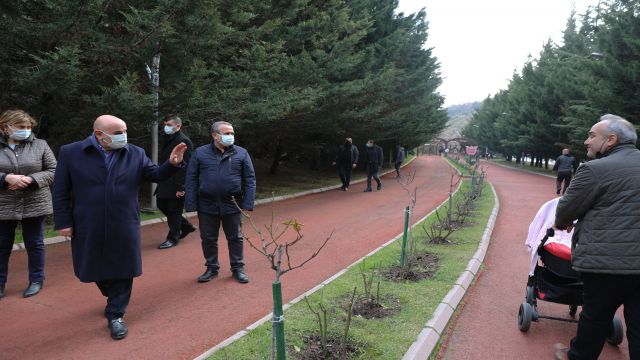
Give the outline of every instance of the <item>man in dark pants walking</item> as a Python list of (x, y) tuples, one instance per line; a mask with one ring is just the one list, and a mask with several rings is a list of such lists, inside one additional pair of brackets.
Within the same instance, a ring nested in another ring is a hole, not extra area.
[(382, 186), (381, 181), (379, 175), (379, 171), (383, 163), (383, 149), (379, 146), (375, 145), (374, 141), (370, 139), (366, 145), (364, 161), (367, 173), (367, 186), (364, 192), (372, 192), (371, 183), (371, 178), (375, 179), (377, 186), (377, 190), (381, 190)]
[(571, 229), (573, 221), (577, 220), (572, 241), (572, 267), (580, 272), (583, 284), (583, 304), (576, 335), (572, 340), (569, 349), (563, 349), (560, 344), (556, 344), (554, 356), (558, 359), (598, 359), (605, 341), (612, 330), (612, 318), (619, 307), (624, 304), (624, 316), (626, 324), (630, 359), (640, 359), (640, 227), (640, 201), (640, 151), (636, 148), (637, 134), (634, 125), (619, 116), (605, 114), (591, 129), (585, 142), (588, 157), (594, 159), (580, 166), (571, 184), (557, 206), (555, 224), (556, 229)]
[(356, 168), (358, 161), (359, 157), (359, 153), (357, 147), (352, 144), (352, 139), (348, 137), (345, 140), (344, 144), (340, 145), (338, 151), (337, 156), (331, 166), (338, 164), (339, 170), (339, 174), (342, 184), (341, 189), (344, 191), (348, 191), (352, 169)]
[[(157, 199), (157, 205), (160, 211), (166, 216), (169, 229), (168, 233), (164, 242), (157, 247), (160, 249), (166, 249), (176, 246), (178, 242), (196, 229), (183, 215), (185, 189), (184, 182), (185, 184), (186, 166), (169, 179), (158, 183), (155, 194)], [(182, 121), (178, 115), (168, 115), (163, 120), (164, 126), (163, 131), (165, 135), (158, 162), (161, 163), (169, 159), (172, 149), (178, 144), (183, 143), (187, 145), (187, 149), (184, 155), (184, 160), (187, 164), (193, 150), (193, 145), (190, 139), (181, 131)]]
[(207, 282), (218, 275), (219, 268), (218, 253), (218, 235), (221, 224), (227, 240), (231, 270), (234, 278), (241, 283), (248, 283), (249, 279), (244, 270), (243, 253), (243, 239), (241, 231), (242, 214), (239, 208), (249, 211), (253, 209), (255, 197), (256, 181), (254, 169), (248, 152), (243, 148), (234, 144), (234, 130), (230, 122), (216, 121), (212, 126), (213, 143), (199, 147), (195, 150), (188, 167), (186, 179), (186, 199), (185, 206), (188, 211), (198, 211), (199, 224), (206, 270), (197, 280), (201, 282)]
[(127, 125), (123, 120), (111, 115), (102, 115), (95, 120), (92, 135), (81, 141), (62, 146), (60, 150), (53, 187), (53, 208), (55, 227), (60, 235), (71, 239), (71, 245), (74, 273), (82, 283), (94, 282), (107, 301), (104, 314), (107, 319), (111, 337), (116, 340), (124, 339), (129, 331), (123, 319), (132, 291), (133, 278), (142, 275), (139, 202), (138, 197), (139, 189), (144, 180), (155, 182), (166, 180), (184, 166), (182, 159), (187, 145), (179, 143), (173, 150), (168, 161), (159, 166), (153, 163), (146, 155), (143, 149), (127, 143)]
[[(562, 149), (562, 154), (556, 160), (552, 171), (557, 171), (557, 182), (556, 191), (558, 195), (562, 192), (563, 195), (569, 186), (571, 181), (572, 176), (577, 169), (578, 165), (577, 159), (569, 154), (569, 149)], [(562, 190), (562, 184), (564, 180), (564, 187)]]
[(398, 145), (394, 164), (395, 169), (396, 173), (396, 178), (400, 178), (400, 169), (401, 165), (405, 158), (405, 150), (402, 146)]

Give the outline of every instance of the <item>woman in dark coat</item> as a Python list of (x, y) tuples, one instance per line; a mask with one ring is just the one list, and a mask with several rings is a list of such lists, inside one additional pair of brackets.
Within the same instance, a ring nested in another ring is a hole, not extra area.
[(56, 160), (46, 141), (34, 137), (32, 130), (37, 122), (23, 110), (9, 110), (0, 114), (0, 259), (0, 299), (3, 295), (8, 273), (8, 264), (14, 241), (17, 223), (21, 221), (24, 242), (28, 257), (29, 285), (23, 293), (23, 297), (29, 297), (37, 294), (43, 287), (45, 258), (44, 231), (45, 216), (52, 213), (51, 196), (49, 186), (52, 182), (56, 165)]
[(108, 298), (105, 313), (113, 339), (123, 339), (127, 334), (127, 327), (122, 319), (130, 298), (133, 278), (141, 275), (140, 220), (138, 193), (143, 181), (157, 182), (168, 178), (179, 170), (186, 145), (180, 144), (175, 148), (169, 160), (160, 166), (151, 162), (142, 148), (127, 143), (125, 121), (110, 115), (102, 115), (94, 122), (94, 133), (84, 140), (63, 146), (60, 150), (53, 191), (53, 202), (55, 226), (62, 236), (71, 237), (73, 263), (75, 275), (83, 282), (95, 282), (102, 294)]

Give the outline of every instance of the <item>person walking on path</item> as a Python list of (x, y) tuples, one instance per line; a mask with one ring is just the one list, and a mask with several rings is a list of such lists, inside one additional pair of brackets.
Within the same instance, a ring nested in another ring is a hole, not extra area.
[(367, 186), (364, 192), (372, 192), (371, 183), (372, 178), (376, 180), (377, 186), (377, 190), (381, 190), (382, 186), (381, 181), (379, 175), (379, 171), (383, 163), (383, 151), (381, 147), (375, 144), (374, 140), (369, 139), (367, 143), (364, 155), (364, 163), (366, 168), (367, 174)]
[[(169, 179), (158, 183), (155, 194), (159, 210), (165, 215), (169, 229), (168, 233), (164, 242), (157, 247), (160, 249), (167, 249), (175, 246), (190, 233), (195, 231), (196, 227), (189, 222), (183, 215), (184, 203), (186, 166)], [(181, 143), (187, 144), (187, 148), (183, 157), (184, 162), (188, 163), (193, 149), (193, 145), (189, 137), (184, 134), (182, 130), (182, 119), (177, 115), (167, 115), (164, 119), (164, 142), (160, 152), (158, 163), (162, 163), (168, 160), (174, 147)]]
[(185, 166), (182, 161), (187, 147), (184, 143), (178, 144), (173, 150), (168, 161), (159, 166), (149, 159), (142, 148), (127, 143), (127, 125), (123, 120), (111, 115), (102, 115), (95, 120), (92, 134), (84, 140), (62, 146), (60, 150), (53, 188), (53, 204), (55, 229), (59, 230), (60, 235), (71, 239), (72, 257), (75, 274), (82, 283), (94, 282), (107, 300), (104, 312), (112, 338), (117, 340), (125, 338), (129, 330), (123, 319), (131, 296), (133, 279), (142, 273), (141, 259), (140, 218), (138, 192), (143, 181), (158, 182), (169, 178)]
[(356, 146), (352, 144), (352, 138), (347, 137), (342, 145), (339, 146), (338, 152), (331, 166), (338, 164), (339, 174), (342, 184), (341, 189), (344, 191), (348, 191), (352, 169), (356, 169), (359, 158), (359, 152)]
[(400, 167), (402, 163), (405, 159), (406, 153), (405, 155), (405, 150), (402, 146), (398, 145), (394, 164), (395, 169), (396, 173), (396, 178), (398, 178), (401, 176), (400, 173)]
[(53, 153), (45, 140), (36, 139), (31, 130), (37, 125), (35, 120), (25, 112), (20, 110), (9, 110), (0, 114), (0, 178), (0, 298), (4, 297), (4, 290), (8, 274), (8, 265), (15, 238), (15, 231), (19, 221), (21, 224), (25, 247), (28, 255), (29, 284), (23, 293), (24, 298), (38, 294), (43, 286), (45, 275), (45, 260), (44, 227), (45, 217), (52, 213), (52, 201), (49, 187), (53, 181), (56, 161)]
[(248, 152), (243, 148), (234, 144), (234, 128), (229, 122), (215, 121), (212, 126), (213, 143), (202, 146), (196, 149), (189, 163), (186, 179), (186, 199), (185, 206), (187, 211), (197, 211), (206, 269), (204, 273), (197, 278), (198, 282), (207, 282), (217, 276), (220, 268), (218, 257), (218, 239), (221, 224), (228, 243), (231, 271), (234, 278), (241, 283), (248, 283), (249, 279), (244, 270), (243, 249), (243, 237), (241, 231), (242, 214), (240, 209), (249, 211), (253, 210), (256, 190), (256, 181), (254, 169)]
[[(569, 149), (566, 148), (562, 150), (562, 154), (556, 160), (552, 171), (557, 171), (556, 193), (560, 195), (562, 189), (562, 194), (564, 194), (569, 186), (573, 175), (578, 167), (578, 163), (575, 157), (570, 154)], [(561, 187), (564, 180), (564, 188)]]
[(634, 125), (619, 116), (608, 114), (601, 117), (599, 122), (592, 126), (585, 142), (588, 157), (594, 159), (581, 166), (564, 196), (560, 200), (556, 211), (555, 228), (570, 230), (577, 219), (572, 240), (572, 267), (580, 272), (583, 284), (583, 303), (576, 336), (572, 340), (568, 349), (556, 344), (555, 358), (584, 359), (597, 359), (601, 353), (605, 340), (612, 330), (612, 320), (617, 309), (623, 304), (630, 359), (640, 359), (640, 229), (637, 225), (640, 221), (640, 151), (636, 148), (637, 134)]

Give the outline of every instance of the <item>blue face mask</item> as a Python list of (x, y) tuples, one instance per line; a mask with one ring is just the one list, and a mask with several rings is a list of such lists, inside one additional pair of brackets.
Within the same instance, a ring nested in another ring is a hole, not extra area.
[(11, 128), (12, 132), (11, 136), (10, 136), (13, 140), (20, 141), (25, 140), (31, 136), (32, 132), (32, 130), (20, 129), (15, 129)]
[(234, 135), (227, 135), (221, 134), (221, 138), (220, 142), (223, 146), (227, 147), (233, 145), (234, 143)]
[(165, 134), (170, 135), (175, 133), (176, 131), (175, 127), (171, 127), (171, 126), (166, 125), (165, 124), (164, 129)]
[(111, 135), (104, 132), (100, 130), (103, 134), (110, 138), (111, 142), (107, 146), (109, 149), (114, 150), (120, 149), (124, 147), (127, 143), (127, 134), (125, 133), (121, 134), (117, 134)]

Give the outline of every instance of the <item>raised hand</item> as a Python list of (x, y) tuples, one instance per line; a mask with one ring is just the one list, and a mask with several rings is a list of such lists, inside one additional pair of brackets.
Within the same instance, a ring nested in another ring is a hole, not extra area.
[(186, 150), (187, 150), (187, 146), (185, 143), (181, 143), (177, 145), (176, 146), (172, 151), (169, 160), (172, 165), (177, 166), (183, 161), (183, 156)]

